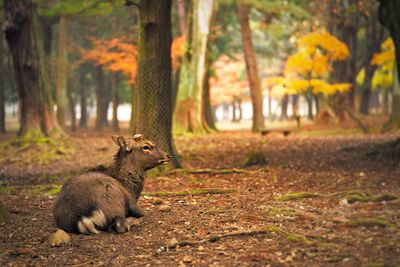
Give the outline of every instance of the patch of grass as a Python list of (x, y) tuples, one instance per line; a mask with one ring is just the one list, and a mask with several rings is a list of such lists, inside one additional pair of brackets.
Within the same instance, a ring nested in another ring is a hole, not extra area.
[(61, 186), (53, 184), (47, 184), (45, 185), (24, 186), (15, 186), (1, 187), (0, 189), (0, 193), (9, 195), (14, 193), (18, 191), (21, 191), (28, 195), (38, 195), (45, 194), (50, 196), (54, 196), (58, 194), (61, 189)]
[(297, 192), (295, 193), (289, 193), (285, 195), (278, 196), (276, 199), (276, 200), (281, 201), (288, 201), (301, 199), (312, 198), (318, 198), (322, 197), (322, 195), (318, 193), (310, 192)]
[(270, 231), (282, 236), (288, 240), (289, 241), (298, 243), (302, 243), (308, 245), (315, 245), (319, 247), (327, 247), (328, 245), (327, 243), (316, 241), (311, 240), (304, 236), (286, 231), (279, 227), (275, 226), (265, 226), (266, 230)]
[(62, 159), (75, 153), (76, 151), (75, 147), (68, 143), (68, 140), (64, 139), (55, 139), (44, 137), (37, 137), (33, 138), (27, 137), (14, 137), (0, 144), (0, 153), (1, 163), (41, 164), (48, 164), (57, 159)]
[(359, 218), (355, 219), (352, 219), (345, 223), (348, 227), (374, 227), (391, 228), (395, 228), (396, 226), (387, 221), (385, 218)]
[(146, 192), (142, 193), (142, 196), (163, 197), (172, 196), (177, 196), (196, 195), (217, 194), (222, 194), (239, 192), (238, 191), (237, 189), (224, 189), (212, 188), (210, 189), (195, 189), (186, 191), (170, 192), (158, 191), (160, 192)]
[(329, 194), (330, 196), (339, 197), (364, 197), (367, 195), (363, 192), (358, 190), (350, 190), (348, 191), (342, 191)]
[(278, 215), (284, 215), (288, 216), (295, 215), (296, 213), (294, 209), (290, 208), (277, 208), (271, 207), (266, 211), (266, 215), (272, 217)]

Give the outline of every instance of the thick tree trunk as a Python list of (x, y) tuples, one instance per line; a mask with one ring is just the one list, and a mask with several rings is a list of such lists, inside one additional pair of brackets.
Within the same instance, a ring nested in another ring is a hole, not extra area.
[(85, 84), (85, 78), (86, 74), (81, 68), (79, 75), (79, 82), (80, 102), (80, 109), (81, 107), (80, 118), (79, 127), (82, 128), (86, 128), (87, 126), (88, 119), (87, 104), (87, 98)]
[[(3, 35), (4, 34), (0, 33), (0, 133), (4, 133), (6, 132), (5, 121), (5, 114), (6, 116), (5, 109), (5, 96), (4, 71), (3, 66), (4, 50), (3, 39)], [(3, 19), (4, 18), (0, 17), (0, 25), (2, 25)]]
[(389, 120), (385, 126), (385, 130), (395, 130), (400, 129), (400, 88), (399, 84), (400, 74), (400, 17), (398, 14), (398, 10), (400, 10), (400, 1), (386, 0), (381, 0), (379, 8), (379, 20), (382, 25), (388, 29), (390, 33), (395, 45), (395, 49), (396, 59), (395, 69), (397, 73), (397, 78), (394, 74), (394, 84), (392, 96), (392, 111)]
[(109, 98), (106, 83), (106, 79), (101, 66), (97, 66), (96, 74), (97, 82), (98, 82), (96, 90), (96, 98), (97, 102), (96, 109), (96, 124), (95, 126), (96, 130), (102, 130), (103, 128), (108, 126), (108, 120), (107, 115), (109, 103)]
[(179, 167), (180, 163), (175, 150), (172, 133), (172, 113), (171, 96), (172, 92), (171, 83), (171, 59), (170, 55), (172, 38), (171, 27), (171, 0), (165, 0), (161, 1), (153, 0), (141, 0), (139, 12), (139, 45), (138, 49), (139, 53), (138, 60), (139, 64), (137, 96), (137, 132), (144, 134), (146, 138), (153, 140), (158, 145), (168, 153), (173, 156), (173, 166)]
[(42, 42), (41, 29), (34, 5), (31, 0), (21, 0), (17, 1), (11, 0), (6, 0), (4, 4), (6, 15), (6, 20), (4, 26), (7, 41), (12, 55), (18, 90), (20, 103), (20, 126), (19, 135), (31, 138), (39, 137), (43, 135), (60, 135), (62, 132), (58, 125), (53, 109), (50, 82), (48, 75), (47, 64)]
[(239, 19), (241, 27), (241, 32), (244, 51), (246, 64), (247, 74), (249, 82), (252, 102), (253, 108), (253, 120), (252, 131), (257, 132), (261, 131), (264, 127), (263, 104), (261, 85), (259, 78), (251, 36), (251, 31), (249, 23), (248, 12), (248, 6), (243, 4), (239, 4), (238, 7)]
[(59, 27), (58, 45), (57, 64), (56, 94), (57, 116), (58, 121), (59, 125), (63, 128), (65, 127), (65, 119), (66, 103), (67, 85), (67, 81), (68, 73), (67, 75), (68, 63), (68, 54), (67, 50), (68, 44), (68, 31), (67, 20), (66, 16), (60, 16)]
[(136, 133), (137, 131), (137, 124), (138, 114), (137, 116), (138, 108), (138, 91), (135, 85), (131, 85), (131, 115), (130, 124), (130, 128), (133, 133)]
[(114, 73), (112, 76), (112, 80), (113, 100), (113, 104), (112, 121), (112, 125), (113, 131), (119, 131), (118, 111), (119, 101), (119, 80), (118, 73)]
[(205, 126), (205, 119), (203, 109), (203, 104), (204, 74), (206, 71), (206, 57), (207, 43), (213, 6), (213, 0), (192, 0), (191, 12), (188, 13), (189, 19), (187, 34), (187, 48), (181, 65), (177, 104), (174, 121), (177, 127), (187, 131), (204, 132), (208, 129)]

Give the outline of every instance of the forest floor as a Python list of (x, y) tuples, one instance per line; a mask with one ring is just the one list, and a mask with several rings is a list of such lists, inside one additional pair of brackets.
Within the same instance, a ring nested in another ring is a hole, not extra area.
[[(128, 233), (122, 235), (106, 233), (91, 236), (71, 234), (72, 241), (69, 246), (52, 247), (47, 239), (56, 229), (51, 216), (55, 195), (64, 181), (72, 176), (98, 164), (111, 161), (116, 148), (108, 134), (99, 135), (80, 133), (59, 143), (47, 141), (37, 147), (27, 146), (17, 149), (3, 147), (0, 151), (0, 172), (1, 192), (0, 199), (10, 211), (10, 217), (0, 225), (0, 266), (235, 266), (316, 266), (399, 266), (400, 259), (400, 159), (369, 152), (370, 146), (396, 139), (396, 135), (354, 134), (322, 136), (294, 134), (284, 137), (279, 134), (263, 136), (246, 132), (222, 132), (209, 135), (176, 137), (175, 142), (185, 168), (180, 172), (172, 172), (148, 178), (145, 183), (145, 193), (139, 202), (146, 213)], [(242, 167), (247, 154), (261, 150), (268, 162), (265, 166)], [(177, 242), (189, 241), (189, 246), (176, 246)]]

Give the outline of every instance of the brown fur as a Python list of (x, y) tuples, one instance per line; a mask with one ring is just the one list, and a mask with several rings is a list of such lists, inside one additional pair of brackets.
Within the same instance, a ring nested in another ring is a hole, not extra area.
[(65, 183), (61, 191), (56, 200), (53, 212), (57, 226), (69, 232), (97, 233), (97, 230), (110, 230), (114, 229), (118, 232), (124, 232), (129, 231), (129, 227), (125, 223), (125, 218), (130, 216), (138, 218), (144, 215), (138, 206), (137, 201), (143, 189), (145, 175), (145, 171), (169, 161), (171, 157), (163, 151), (157, 148), (151, 141), (143, 139), (141, 136), (135, 135), (134, 138), (125, 138), (121, 136), (113, 136), (114, 142), (120, 147), (115, 157), (115, 165), (108, 170), (108, 175), (95, 172), (91, 172), (74, 177)]

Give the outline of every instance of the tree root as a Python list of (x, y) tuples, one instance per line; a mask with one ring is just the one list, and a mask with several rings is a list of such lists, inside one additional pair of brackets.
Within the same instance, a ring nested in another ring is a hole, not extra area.
[(234, 169), (193, 169), (177, 168), (179, 169), (174, 169), (169, 172), (170, 174), (175, 173), (197, 174), (223, 174), (242, 173), (249, 173), (249, 171), (245, 171), (247, 170), (232, 168)]
[(171, 249), (176, 249), (177, 247), (192, 246), (197, 246), (208, 243), (213, 243), (225, 238), (235, 237), (250, 236), (261, 235), (265, 235), (273, 233), (277, 234), (292, 242), (299, 242), (303, 243), (307, 245), (315, 245), (321, 247), (326, 247), (328, 244), (321, 242), (317, 242), (310, 240), (306, 237), (288, 232), (278, 227), (274, 226), (266, 226), (260, 229), (252, 230), (237, 231), (223, 234), (213, 235), (201, 240), (186, 241), (176, 242), (170, 244), (164, 247), (160, 247), (156, 252), (158, 254), (162, 253), (163, 251), (167, 251)]
[(210, 188), (208, 189), (195, 189), (186, 191), (170, 192), (162, 192), (164, 191), (156, 192), (145, 192), (141, 194), (144, 196), (159, 197), (176, 196), (195, 195), (220, 194), (235, 193), (239, 191), (236, 189), (226, 189)]

